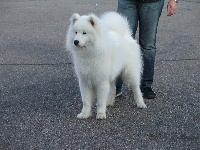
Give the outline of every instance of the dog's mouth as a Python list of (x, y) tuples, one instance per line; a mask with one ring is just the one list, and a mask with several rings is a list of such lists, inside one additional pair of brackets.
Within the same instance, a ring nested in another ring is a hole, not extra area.
[(86, 45), (74, 45), (77, 47), (82, 48), (86, 48)]

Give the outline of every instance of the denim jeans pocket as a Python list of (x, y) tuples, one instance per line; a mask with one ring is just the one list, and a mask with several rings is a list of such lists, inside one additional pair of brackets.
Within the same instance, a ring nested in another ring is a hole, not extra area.
[(148, 3), (142, 3), (141, 6), (143, 11), (153, 11), (158, 9), (162, 9), (164, 5), (164, 0), (162, 0), (160, 1)]
[(133, 8), (136, 4), (137, 3), (133, 0), (118, 0), (118, 8), (126, 9), (131, 8)]

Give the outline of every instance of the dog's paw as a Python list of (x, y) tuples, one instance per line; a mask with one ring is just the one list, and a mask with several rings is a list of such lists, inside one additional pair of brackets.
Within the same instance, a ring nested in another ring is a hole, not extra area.
[(113, 107), (114, 106), (114, 102), (110, 102), (106, 104), (106, 106), (110, 106)]
[(91, 116), (91, 113), (81, 113), (77, 115), (77, 118), (81, 119), (85, 119)]
[(98, 113), (96, 117), (96, 119), (106, 119), (106, 113)]
[(144, 103), (137, 103), (137, 107), (140, 108), (147, 108), (146, 104)]

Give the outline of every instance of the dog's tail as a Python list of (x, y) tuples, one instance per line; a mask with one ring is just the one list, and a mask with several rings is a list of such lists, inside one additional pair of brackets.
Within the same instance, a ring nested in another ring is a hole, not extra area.
[(132, 35), (132, 32), (129, 26), (129, 24), (126, 18), (118, 13), (116, 12), (108, 12), (104, 13), (101, 17), (101, 21), (102, 19), (103, 24), (107, 26), (109, 30), (111, 30), (120, 34), (121, 35), (128, 35), (126, 34)]

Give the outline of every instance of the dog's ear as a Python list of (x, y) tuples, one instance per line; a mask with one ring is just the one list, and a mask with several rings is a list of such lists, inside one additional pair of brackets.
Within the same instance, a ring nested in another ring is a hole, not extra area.
[(71, 24), (74, 24), (80, 17), (81, 16), (77, 13), (76, 13), (72, 15), (70, 19)]
[(97, 16), (93, 14), (92, 14), (90, 15), (89, 16), (89, 20), (88, 20), (92, 26), (96, 28), (98, 24), (98, 22), (99, 20)]

